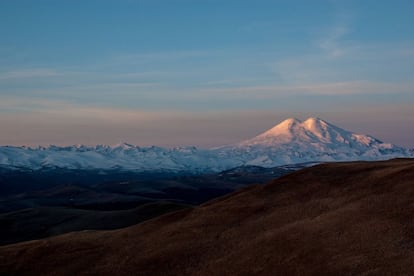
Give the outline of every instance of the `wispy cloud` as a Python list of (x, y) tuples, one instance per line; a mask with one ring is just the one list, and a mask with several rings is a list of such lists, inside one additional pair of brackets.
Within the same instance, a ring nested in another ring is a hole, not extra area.
[(0, 111), (4, 114), (19, 114), (25, 116), (28, 114), (44, 115), (53, 120), (54, 118), (56, 120), (64, 118), (80, 118), (99, 119), (103, 121), (120, 121), (135, 120), (136, 122), (149, 121), (159, 118), (167, 118), (172, 116), (177, 116), (184, 113), (176, 110), (154, 110), (119, 108), (105, 106), (80, 104), (68, 101), (57, 100), (41, 98), (15, 97), (2, 97), (0, 104)]
[(25, 69), (12, 71), (0, 72), (0, 80), (20, 79), (37, 78), (43, 78), (59, 76), (63, 73), (53, 69), (43, 68), (35, 68), (33, 69)]
[(348, 34), (352, 33), (352, 26), (355, 19), (354, 13), (349, 9), (345, 8), (340, 1), (332, 1), (334, 9), (333, 16), (333, 21), (331, 25), (327, 28), (325, 27), (321, 29), (318, 36), (315, 40), (317, 45), (328, 57), (333, 58), (339, 58), (345, 56), (348, 52), (348, 47), (345, 46), (344, 40)]
[(309, 35), (308, 46), (306, 50), (296, 55), (285, 56), (273, 62), (268, 63), (270, 70), (273, 71), (280, 83), (299, 84), (314, 82), (329, 82), (350, 79), (343, 74), (348, 74), (346, 61), (353, 57), (356, 51), (361, 50), (361, 43), (347, 38), (352, 36), (352, 29), (354, 17), (351, 12), (340, 7), (337, 2), (332, 2), (336, 8), (332, 15), (332, 21), (330, 25), (326, 25), (315, 27), (309, 29)]
[(136, 53), (122, 53), (114, 55), (108, 62), (115, 64), (133, 64), (151, 62), (168, 62), (187, 59), (191, 59), (204, 57), (218, 54), (220, 52), (216, 50), (183, 50), (181, 51), (162, 51), (158, 52)]
[(333, 96), (346, 95), (386, 94), (406, 94), (410, 95), (414, 90), (414, 83), (397, 83), (375, 82), (361, 80), (361, 81), (336, 82), (324, 83), (311, 83), (307, 84), (282, 86), (281, 85), (261, 86), (226, 88), (210, 89), (206, 90), (206, 96), (212, 96), (213, 93), (219, 94), (224, 97), (227, 95), (233, 95), (248, 97), (276, 99), (281, 96), (308, 95), (329, 95)]
[(326, 37), (319, 41), (318, 45), (321, 49), (325, 51), (328, 56), (332, 58), (337, 58), (345, 55), (346, 53), (346, 49), (340, 44), (341, 40), (350, 30), (347, 26), (343, 25), (338, 25), (333, 28)]

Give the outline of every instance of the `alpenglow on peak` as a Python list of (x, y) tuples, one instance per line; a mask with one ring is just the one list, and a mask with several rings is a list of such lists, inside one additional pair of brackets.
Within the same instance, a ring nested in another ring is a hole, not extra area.
[(251, 146), (263, 146), (277, 148), (284, 146), (289, 146), (290, 148), (305, 149), (313, 148), (323, 150), (322, 145), (329, 145), (333, 148), (342, 147), (352, 147), (361, 149), (376, 142), (382, 143), (382, 142), (370, 136), (351, 132), (338, 127), (319, 118), (311, 117), (303, 121), (301, 121), (295, 118), (290, 118), (285, 120), (268, 130), (251, 139), (242, 142), (236, 145), (240, 147)]
[(336, 127), (319, 118), (314, 117), (310, 117), (303, 122), (296, 118), (289, 118), (283, 121), (266, 131), (254, 138), (286, 137), (298, 137), (308, 131), (315, 134), (315, 135), (320, 136), (320, 133), (327, 130), (329, 128), (336, 128)]
[(251, 139), (235, 144), (209, 149), (200, 149), (193, 147), (176, 148), (148, 147), (141, 147), (123, 143), (113, 146), (80, 146), (59, 147), (55, 146), (34, 148), (0, 146), (0, 168), (27, 169), (59, 168), (72, 169), (116, 169), (140, 171), (189, 171), (193, 172), (218, 171), (234, 168), (239, 166), (252, 165), (267, 167), (308, 162), (344, 161), (359, 160), (381, 160), (399, 157), (413, 157), (413, 153), (406, 149), (387, 143), (382, 142), (368, 135), (354, 133), (338, 127), (321, 119), (312, 117), (303, 121), (293, 118), (286, 119), (270, 129)]

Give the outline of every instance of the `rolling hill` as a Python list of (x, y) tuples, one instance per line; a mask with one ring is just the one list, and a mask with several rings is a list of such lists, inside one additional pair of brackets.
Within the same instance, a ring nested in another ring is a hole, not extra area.
[(75, 232), (47, 239), (27, 242), (0, 247), (0, 273), (7, 275), (37, 274), (48, 275), (98, 274), (104, 275), (322, 275), (366, 274), (409, 275), (414, 269), (414, 159), (396, 159), (388, 161), (368, 162), (330, 163), (303, 169), (277, 179), (265, 185), (254, 185), (231, 194), (208, 202), (198, 207), (175, 212), (123, 229), (111, 231), (89, 231)]

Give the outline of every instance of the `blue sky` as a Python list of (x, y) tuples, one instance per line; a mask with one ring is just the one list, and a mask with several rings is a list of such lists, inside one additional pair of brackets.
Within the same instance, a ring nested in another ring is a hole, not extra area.
[(414, 83), (413, 78), (414, 68), (413, 1), (351, 1), (330, 0), (322, 1), (201, 1), (153, 0), (83, 1), (5, 0), (0, 2), (0, 125), (2, 132), (0, 144), (36, 144), (111, 143), (122, 141), (145, 145), (154, 143), (170, 146), (186, 144), (217, 145), (251, 137), (288, 116), (304, 117), (318, 116), (349, 129), (374, 135), (383, 140), (414, 148)]

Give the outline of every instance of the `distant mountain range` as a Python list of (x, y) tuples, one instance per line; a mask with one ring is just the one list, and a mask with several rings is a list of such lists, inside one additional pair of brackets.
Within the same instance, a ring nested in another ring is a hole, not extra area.
[(35, 170), (54, 168), (77, 169), (126, 170), (141, 171), (179, 171), (204, 172), (209, 171), (216, 172), (241, 166), (251, 165), (265, 167), (273, 167), (282, 165), (309, 162), (368, 160), (381, 160), (399, 157), (413, 157), (414, 152), (389, 143), (385, 143), (368, 135), (358, 134), (345, 130), (318, 118), (310, 118), (302, 122), (297, 119), (291, 118), (282, 122), (265, 132), (251, 139), (235, 144), (209, 149), (201, 149), (194, 147), (164, 148), (155, 146), (149, 147), (141, 147), (124, 143), (113, 146), (99, 145), (93, 147), (81, 145), (62, 147), (55, 146), (32, 148), (26, 147), (4, 146), (0, 147), (0, 167)]

